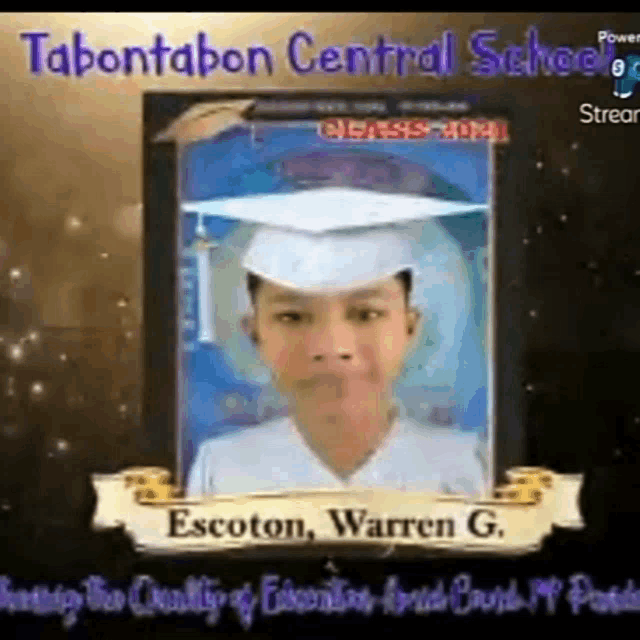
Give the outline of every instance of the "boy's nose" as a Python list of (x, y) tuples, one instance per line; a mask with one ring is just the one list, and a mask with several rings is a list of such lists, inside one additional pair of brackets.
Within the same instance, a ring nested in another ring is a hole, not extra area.
[(331, 353), (331, 354), (316, 353), (313, 357), (314, 362), (320, 362), (324, 361), (328, 359), (335, 359), (344, 361), (348, 361), (353, 358), (353, 354), (346, 350), (342, 349), (338, 349), (335, 354)]
[(309, 338), (308, 345), (308, 353), (313, 364), (323, 369), (352, 369), (358, 365), (356, 342), (354, 331), (347, 323), (339, 322), (331, 322), (320, 328), (316, 329)]

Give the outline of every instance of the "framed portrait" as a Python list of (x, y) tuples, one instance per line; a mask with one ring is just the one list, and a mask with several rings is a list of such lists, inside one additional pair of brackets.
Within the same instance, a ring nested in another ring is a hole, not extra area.
[(147, 309), (147, 428), (156, 466), (132, 468), (102, 481), (96, 522), (106, 523), (126, 507), (125, 521), (140, 549), (176, 552), (263, 548), (292, 550), (396, 548), (437, 552), (521, 552), (535, 548), (553, 524), (579, 525), (576, 479), (536, 468), (506, 466), (498, 444), (505, 439), (496, 403), (499, 353), (497, 234), (501, 162), (510, 142), (508, 114), (481, 108), (474, 100), (402, 95), (264, 93), (189, 95), (147, 94), (145, 101)]

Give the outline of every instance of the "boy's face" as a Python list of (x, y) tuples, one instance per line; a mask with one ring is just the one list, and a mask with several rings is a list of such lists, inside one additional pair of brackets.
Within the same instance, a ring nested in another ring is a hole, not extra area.
[(391, 277), (366, 288), (337, 295), (306, 295), (262, 280), (258, 289), (253, 317), (247, 321), (246, 328), (254, 334), (263, 360), (273, 371), (280, 391), (293, 396), (297, 402), (316, 405), (319, 410), (346, 409), (348, 405), (368, 404), (390, 390), (391, 384), (402, 368), (412, 340), (416, 334), (418, 315), (407, 308), (404, 286), (397, 278)]

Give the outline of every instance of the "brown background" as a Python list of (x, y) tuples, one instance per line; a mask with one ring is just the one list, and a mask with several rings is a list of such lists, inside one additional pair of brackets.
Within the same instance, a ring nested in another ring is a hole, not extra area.
[[(1, 336), (33, 326), (46, 327), (54, 344), (48, 356), (36, 357), (16, 374), (24, 385), (42, 377), (63, 383), (60, 395), (37, 405), (26, 394), (20, 404), (5, 398), (0, 493), (3, 571), (40, 580), (45, 575), (83, 576), (96, 570), (126, 575), (127, 547), (123, 539), (93, 537), (88, 528), (95, 498), (86, 484), (90, 472), (139, 463), (153, 423), (143, 430), (131, 407), (141, 404), (141, 344), (137, 336), (142, 317), (143, 91), (219, 91), (273, 89), (340, 89), (479, 92), (497, 106), (504, 105), (529, 125), (514, 142), (511, 218), (502, 222), (501, 289), (504, 301), (500, 342), (505, 355), (503, 402), (506, 430), (500, 445), (510, 463), (546, 464), (557, 471), (583, 471), (637, 445), (637, 373), (640, 361), (640, 232), (638, 217), (637, 153), (640, 125), (580, 125), (578, 107), (585, 100), (605, 108), (640, 105), (640, 95), (623, 103), (612, 96), (611, 78), (473, 78), (463, 74), (445, 80), (423, 77), (296, 76), (287, 68), (284, 50), (288, 36), (299, 28), (312, 33), (319, 47), (355, 43), (372, 44), (378, 34), (406, 44), (427, 45), (447, 28), (456, 32), (461, 52), (471, 31), (497, 27), (501, 35), (496, 48), (523, 43), (528, 26), (537, 25), (543, 42), (553, 46), (596, 46), (597, 31), (607, 28), (622, 33), (640, 33), (640, 21), (635, 14), (384, 14), (5, 14), (0, 17), (3, 95), (0, 105), (3, 139), (0, 175), (4, 209), (0, 216), (2, 304), (9, 309), (0, 328)], [(81, 30), (94, 49), (132, 45), (151, 46), (154, 33), (161, 32), (173, 43), (192, 42), (198, 30), (206, 31), (213, 46), (242, 48), (261, 42), (279, 56), (275, 75), (215, 74), (206, 79), (186, 79), (176, 75), (111, 77), (91, 73), (81, 79), (29, 74), (26, 44), (18, 38), (21, 31), (49, 30), (52, 43), (70, 42), (73, 30)], [(177, 564), (161, 563), (137, 566), (179, 583)], [(67, 349), (75, 369), (58, 365), (57, 353)], [(23, 271), (19, 284), (11, 283), (7, 271), (16, 266)], [(247, 566), (233, 575), (248, 577), (261, 569)], [(584, 552), (575, 552), (576, 563), (583, 567)], [(302, 578), (315, 581), (317, 570), (310, 570)], [(307, 637), (317, 633), (310, 620)]]

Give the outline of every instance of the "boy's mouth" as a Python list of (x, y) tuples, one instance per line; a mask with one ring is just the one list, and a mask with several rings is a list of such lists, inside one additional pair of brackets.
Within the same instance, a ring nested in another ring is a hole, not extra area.
[(341, 400), (353, 394), (357, 394), (364, 391), (371, 392), (378, 386), (378, 382), (371, 373), (365, 375), (359, 373), (357, 374), (340, 375), (332, 374), (319, 374), (307, 379), (298, 382), (296, 386), (298, 391), (303, 394), (319, 400)]

